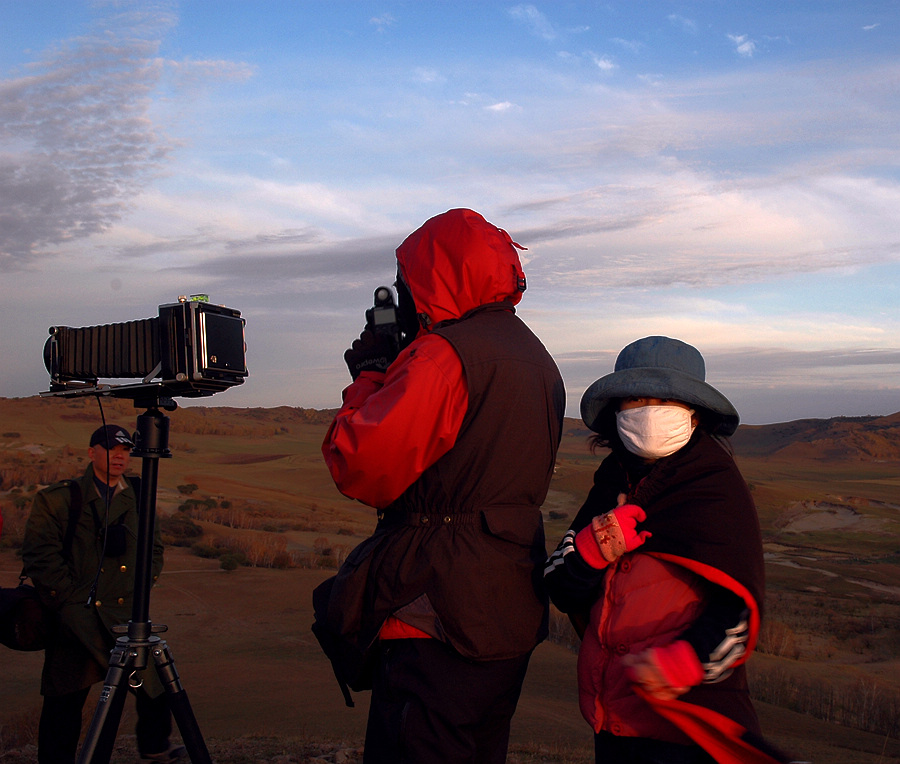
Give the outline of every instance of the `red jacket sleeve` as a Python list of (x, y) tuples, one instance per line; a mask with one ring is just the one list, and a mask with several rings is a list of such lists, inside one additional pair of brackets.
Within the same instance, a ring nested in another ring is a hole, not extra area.
[(419, 338), (403, 351), (386, 373), (364, 372), (343, 391), (343, 405), (331, 425), (322, 446), (323, 455), (337, 487), (345, 495), (377, 508), (386, 507), (454, 445), (468, 405), (467, 387), (462, 363), (452, 346), (439, 335), (426, 335)]

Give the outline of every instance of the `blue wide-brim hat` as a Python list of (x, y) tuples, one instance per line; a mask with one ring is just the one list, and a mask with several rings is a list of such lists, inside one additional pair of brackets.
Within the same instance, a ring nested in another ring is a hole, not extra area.
[(605, 408), (614, 400), (632, 397), (649, 397), (678, 400), (710, 411), (718, 416), (719, 422), (713, 434), (729, 436), (737, 429), (740, 419), (736, 410), (727, 398), (705, 381), (705, 363), (698, 349), (679, 340), (661, 336), (650, 336), (629, 344), (618, 354), (614, 372), (598, 379), (587, 388), (581, 399), (581, 418), (590, 429), (598, 431), (598, 419)]

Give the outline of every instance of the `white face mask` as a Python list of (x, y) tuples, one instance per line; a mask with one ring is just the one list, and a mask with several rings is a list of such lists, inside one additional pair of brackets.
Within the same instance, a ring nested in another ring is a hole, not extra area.
[(617, 429), (622, 442), (629, 451), (641, 457), (649, 459), (657, 459), (673, 454), (685, 445), (690, 439), (694, 429), (694, 425), (691, 420), (694, 410), (672, 405), (644, 406), (622, 410), (617, 413)]

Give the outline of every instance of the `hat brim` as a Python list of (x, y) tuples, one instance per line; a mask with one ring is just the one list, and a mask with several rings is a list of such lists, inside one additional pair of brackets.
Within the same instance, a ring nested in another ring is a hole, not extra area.
[(740, 419), (737, 411), (727, 398), (709, 384), (673, 369), (644, 367), (625, 369), (612, 373), (597, 380), (588, 387), (581, 399), (581, 413), (583, 421), (590, 429), (597, 431), (596, 424), (601, 413), (612, 400), (633, 397), (651, 397), (677, 400), (709, 410), (720, 417), (720, 422), (714, 433), (729, 436), (737, 429)]

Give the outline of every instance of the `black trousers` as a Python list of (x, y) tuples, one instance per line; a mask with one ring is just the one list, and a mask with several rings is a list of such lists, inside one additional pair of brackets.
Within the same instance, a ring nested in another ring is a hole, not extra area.
[(363, 760), (364, 764), (503, 764), (506, 760), (511, 720), (519, 698), (530, 655), (499, 661), (473, 661), (465, 659), (449, 646), (435, 639), (398, 639), (381, 642), (374, 678)]
[[(65, 695), (44, 697), (38, 732), (38, 764), (71, 764), (75, 761), (77, 746), (81, 733), (83, 708), (90, 691), (90, 687)], [(167, 750), (172, 729), (172, 718), (168, 698), (165, 693), (155, 698), (150, 698), (142, 689), (135, 691), (137, 716), (136, 730), (138, 749), (141, 754), (158, 753)]]
[(683, 745), (645, 738), (633, 738), (617, 736), (606, 732), (595, 733), (595, 764), (715, 764), (715, 760), (701, 748), (695, 745)]

